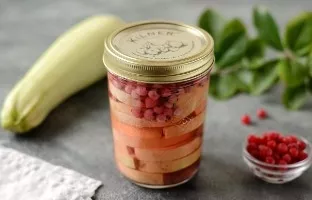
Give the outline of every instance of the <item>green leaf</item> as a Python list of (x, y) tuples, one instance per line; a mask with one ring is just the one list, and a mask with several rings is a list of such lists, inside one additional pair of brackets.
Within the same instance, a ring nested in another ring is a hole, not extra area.
[(286, 108), (293, 110), (296, 110), (303, 106), (306, 101), (308, 97), (308, 95), (307, 88), (303, 85), (301, 85), (295, 88), (286, 88), (284, 92), (282, 97), (282, 101)]
[(224, 74), (222, 75), (212, 75), (210, 79), (210, 86), (209, 91), (211, 95), (215, 98), (220, 100), (224, 100), (234, 96), (238, 89), (237, 82), (238, 81), (236, 77), (232, 74)]
[(308, 76), (309, 76), (309, 70), (307, 66), (303, 65), (297, 61), (295, 60), (291, 60), (286, 58), (284, 59), (283, 59), (279, 62), (278, 67), (279, 75), (281, 79), (287, 87), (291, 87), (293, 88), (303, 84)]
[(251, 87), (251, 94), (255, 95), (259, 95), (271, 88), (274, 84), (278, 78), (278, 72), (277, 67), (278, 61), (276, 60), (272, 60), (274, 61), (269, 61), (263, 64), (262, 66), (255, 70), (254, 69), (252, 78)]
[(246, 69), (241, 69), (236, 72), (236, 75), (238, 79), (238, 80), (244, 85), (240, 87), (241, 90), (245, 92), (250, 92), (252, 83), (254, 76), (254, 75), (253, 71)]
[(310, 78), (307, 83), (307, 88), (310, 93), (312, 93), (312, 79)]
[(263, 42), (259, 38), (255, 38), (248, 41), (247, 47), (246, 54), (245, 56), (250, 60), (252, 60), (258, 58), (262, 58), (264, 55), (264, 47), (265, 49)]
[(233, 19), (226, 24), (221, 34), (220, 38), (220, 42), (216, 44), (216, 49), (215, 53), (216, 57), (217, 65), (220, 68), (225, 68), (230, 66), (236, 63), (241, 60), (244, 56), (247, 45), (247, 39), (246, 30), (244, 26), (241, 21), (237, 19)]
[(218, 38), (220, 35), (220, 33), (224, 26), (226, 22), (226, 20), (218, 13), (212, 9), (208, 9), (204, 11), (199, 18), (198, 25), (209, 33), (210, 33), (213, 38), (214, 38), (215, 42), (217, 42)]
[(285, 42), (288, 48), (290, 49), (298, 55), (303, 56), (307, 55), (310, 51), (312, 47), (312, 12), (304, 12), (290, 21), (289, 22), (286, 27), (285, 38)]
[(310, 54), (308, 57), (307, 65), (310, 70), (310, 76), (312, 76), (312, 50)]
[(248, 41), (247, 47), (245, 55), (245, 60), (244, 58), (243, 63), (244, 67), (251, 69), (253, 69), (257, 68), (263, 63), (263, 59), (265, 47), (263, 43), (260, 39), (256, 38)]
[(253, 20), (254, 24), (256, 27), (259, 35), (262, 40), (272, 47), (278, 50), (283, 50), (283, 46), (281, 40), (278, 27), (275, 21), (269, 11), (265, 7), (261, 6), (257, 7), (255, 7), (253, 11)]

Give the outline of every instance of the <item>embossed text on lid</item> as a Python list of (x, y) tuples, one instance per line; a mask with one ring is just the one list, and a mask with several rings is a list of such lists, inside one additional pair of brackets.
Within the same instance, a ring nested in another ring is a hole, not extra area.
[(182, 81), (194, 78), (205, 71), (207, 71), (207, 64), (211, 65), (214, 59), (213, 52), (213, 41), (210, 35), (204, 31), (198, 28), (178, 23), (170, 22), (143, 22), (129, 25), (112, 34), (105, 42), (104, 62), (109, 71), (123, 77), (128, 79), (146, 82), (171, 82)]

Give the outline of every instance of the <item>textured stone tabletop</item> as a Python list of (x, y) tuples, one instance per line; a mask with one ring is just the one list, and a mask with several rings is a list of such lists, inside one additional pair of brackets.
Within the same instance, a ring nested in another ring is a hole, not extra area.
[[(241, 157), (242, 139), (250, 132), (257, 132), (271, 129), (275, 129), (286, 132), (295, 132), (312, 140), (312, 101), (299, 112), (288, 112), (280, 104), (280, 91), (277, 89), (262, 97), (239, 96), (227, 102), (221, 102), (210, 100), (208, 109), (202, 162), (198, 176), (189, 183), (177, 188), (159, 191), (139, 188), (125, 180), (117, 171), (114, 165), (106, 81), (104, 80), (79, 93), (60, 106), (50, 115), (46, 121), (29, 136), (14, 136), (0, 129), (0, 144), (10, 147), (45, 160), (77, 171), (102, 181), (104, 185), (97, 192), (95, 199), (130, 200), (170, 200), (181, 199), (189, 200), (196, 199), (207, 200), (312, 200), (312, 169), (308, 170), (303, 176), (291, 183), (283, 185), (271, 185), (254, 178), (249, 172)], [(0, 0), (0, 105), (18, 78), (19, 80), (35, 60), (55, 39), (61, 33), (72, 25), (86, 17), (94, 14), (107, 13), (115, 14), (127, 21), (133, 21), (147, 19), (164, 19), (177, 20), (192, 24), (196, 24), (196, 18), (205, 7), (211, 6), (220, 11), (227, 17), (240, 16), (251, 28), (251, 11), (252, 5), (261, 1), (203, 0), (128, 0), (67, 0), (30, 0), (26, 1), (18, 0)], [(312, 10), (312, 1), (308, 0), (295, 1), (291, 0), (267, 0), (261, 2), (271, 8), (280, 25), (284, 25), (287, 20), (303, 10)], [(258, 122), (252, 127), (242, 127), (239, 122), (239, 116), (246, 112), (253, 113), (260, 107), (265, 107), (270, 111), (271, 119)]]

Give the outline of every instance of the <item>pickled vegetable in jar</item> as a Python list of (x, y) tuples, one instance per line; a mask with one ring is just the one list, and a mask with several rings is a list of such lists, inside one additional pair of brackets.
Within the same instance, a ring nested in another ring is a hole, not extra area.
[(165, 188), (177, 186), (188, 181), (197, 173), (200, 162), (201, 151), (203, 147), (203, 135), (209, 85), (209, 75), (214, 63), (213, 46), (213, 41), (210, 35), (204, 31), (195, 27), (173, 22), (166, 22), (150, 21), (131, 24), (115, 32), (105, 42), (105, 49), (103, 59), (108, 71), (108, 83), (110, 108), (115, 157), (117, 167), (122, 174), (131, 181), (143, 187), (156, 188)]

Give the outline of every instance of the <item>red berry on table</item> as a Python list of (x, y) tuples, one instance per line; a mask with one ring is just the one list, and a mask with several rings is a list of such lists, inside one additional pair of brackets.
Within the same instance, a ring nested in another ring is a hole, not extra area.
[(304, 150), (306, 147), (306, 146), (305, 142), (304, 142), (300, 140), (299, 139), (298, 144), (300, 150)]
[(245, 125), (250, 125), (251, 123), (251, 119), (249, 115), (246, 114), (242, 116), (241, 119), (241, 123)]
[(283, 154), (288, 152), (288, 148), (286, 144), (284, 143), (280, 143), (279, 145), (278, 143), (277, 149), (279, 153)]
[(257, 114), (258, 118), (263, 119), (267, 117), (267, 112), (263, 109), (262, 108), (257, 110)]
[(271, 149), (275, 149), (277, 145), (276, 141), (272, 140), (271, 140), (267, 142), (267, 146), (271, 148)]
[(292, 159), (290, 155), (288, 154), (284, 154), (282, 158), (285, 162), (290, 163)]
[(275, 161), (273, 157), (269, 156), (265, 158), (265, 162), (269, 164), (275, 164)]
[(300, 161), (304, 160), (308, 157), (307, 153), (303, 152), (305, 151), (300, 151), (298, 156), (299, 160)]
[(290, 148), (289, 151), (290, 155), (294, 158), (296, 158), (298, 156), (299, 152), (297, 148)]

